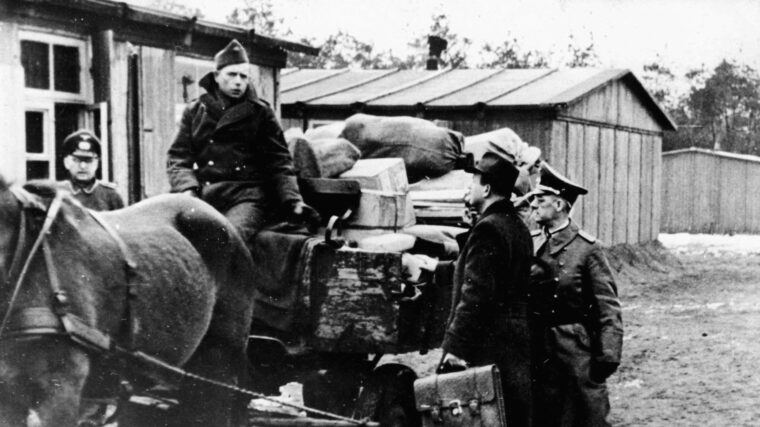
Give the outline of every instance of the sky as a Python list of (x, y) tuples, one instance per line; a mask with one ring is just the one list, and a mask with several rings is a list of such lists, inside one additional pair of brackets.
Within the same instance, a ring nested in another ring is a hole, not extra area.
[[(571, 34), (582, 46), (593, 40), (602, 66), (640, 70), (642, 65), (657, 60), (679, 74), (695, 68), (713, 69), (723, 58), (733, 59), (760, 70), (760, 0), (372, 0), (272, 0), (274, 11), (294, 33), (297, 38), (303, 36), (322, 41), (329, 35), (342, 30), (365, 42), (371, 42), (379, 50), (390, 50), (401, 56), (409, 52), (407, 43), (428, 31), (433, 14), (446, 13), (453, 33), (472, 39), (478, 48), (485, 43), (497, 44), (508, 39), (516, 38), (523, 50), (564, 51)], [(201, 10), (207, 20), (223, 22), (233, 9), (245, 6), (245, 0), (178, 0), (178, 2)], [(146, 6), (154, 0), (127, 0), (131, 3)]]

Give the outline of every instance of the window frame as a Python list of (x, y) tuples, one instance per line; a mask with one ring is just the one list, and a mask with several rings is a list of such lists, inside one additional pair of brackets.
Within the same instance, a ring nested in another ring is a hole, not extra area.
[[(91, 97), (92, 89), (91, 79), (87, 78), (89, 68), (87, 66), (91, 54), (89, 48), (89, 41), (87, 37), (67, 36), (37, 31), (30, 29), (24, 29), (19, 31), (18, 43), (20, 50), (21, 42), (26, 41), (44, 43), (48, 44), (49, 82), (51, 88), (47, 89), (29, 88), (24, 84), (23, 88), (25, 97), (38, 98), (54, 98), (55, 100), (76, 103), (80, 102), (86, 105)], [(53, 45), (58, 45), (70, 47), (77, 47), (79, 50), (79, 73), (80, 93), (75, 93), (59, 91), (55, 90), (55, 66), (53, 54)]]
[[(90, 37), (60, 32), (52, 33), (48, 31), (34, 27), (24, 27), (19, 30), (17, 41), (19, 50), (19, 63), (21, 43), (25, 41), (44, 43), (48, 45), (49, 81), (50, 87), (47, 89), (29, 88), (22, 81), (23, 105), (24, 112), (30, 111), (43, 112), (43, 153), (28, 153), (24, 145), (24, 177), (28, 179), (26, 164), (31, 161), (48, 161), (48, 179), (56, 179), (56, 170), (57, 158), (55, 134), (55, 109), (57, 103), (62, 103), (80, 105), (79, 120), (82, 125), (88, 125), (89, 110), (92, 103), (93, 85), (88, 65), (91, 61)], [(63, 92), (55, 90), (55, 63), (53, 55), (54, 45), (77, 47), (79, 52), (79, 69), (80, 93)], [(101, 175), (107, 180), (108, 166), (102, 166), (111, 160), (102, 155), (101, 164)]]

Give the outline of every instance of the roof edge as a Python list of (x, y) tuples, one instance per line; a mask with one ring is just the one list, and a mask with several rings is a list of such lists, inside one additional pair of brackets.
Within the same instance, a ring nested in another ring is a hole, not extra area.
[(246, 41), (272, 48), (278, 48), (288, 51), (315, 55), (319, 54), (320, 49), (300, 43), (259, 35), (247, 28), (234, 25), (202, 20), (173, 13), (111, 0), (71, 0), (67, 1), (45, 0), (17, 0), (18, 4), (39, 5), (48, 5), (73, 10), (88, 12), (95, 14), (109, 16), (134, 22), (161, 25), (174, 30), (186, 31), (190, 29), (195, 32), (206, 34), (231, 38), (239, 38)]
[(688, 148), (678, 149), (665, 152), (662, 153), (663, 156), (669, 156), (687, 153), (697, 153), (732, 159), (760, 163), (760, 156), (736, 153), (718, 150), (714, 150), (697, 147), (690, 147)]

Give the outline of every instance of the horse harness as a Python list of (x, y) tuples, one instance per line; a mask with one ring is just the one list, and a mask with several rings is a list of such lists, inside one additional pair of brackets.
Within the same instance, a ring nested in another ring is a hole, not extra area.
[[(50, 336), (66, 337), (89, 351), (108, 356), (113, 356), (139, 369), (155, 380), (178, 384), (187, 379), (230, 390), (252, 398), (263, 399), (321, 416), (342, 421), (352, 425), (371, 427), (378, 427), (378, 424), (367, 419), (359, 420), (304, 406), (283, 401), (233, 385), (200, 376), (164, 362), (140, 351), (134, 351), (119, 345), (107, 334), (87, 324), (84, 320), (68, 311), (68, 298), (59, 281), (47, 236), (60, 210), (63, 199), (61, 193), (57, 193), (47, 210), (44, 224), (22, 264), (23, 251), (26, 246), (26, 206), (38, 204), (23, 190), (12, 186), (11, 191), (22, 206), (20, 214), (19, 236), (8, 273), (6, 285), (14, 285), (14, 276), (18, 273), (8, 306), (0, 324), (0, 342), (7, 339), (17, 340)], [(6, 329), (10, 323), (15, 302), (33, 259), (41, 246), (50, 285), (52, 298), (51, 307), (37, 307), (22, 309), (14, 320), (14, 328), (6, 335)], [(124, 258), (129, 290), (129, 280), (133, 275), (136, 265), (125, 243), (111, 226), (107, 223), (95, 212), (88, 209), (90, 215), (116, 242)], [(131, 322), (128, 303), (126, 318)]]
[[(62, 194), (56, 194), (49, 206), (41, 230), (23, 261), (23, 252), (27, 245), (27, 229), (26, 206), (35, 204), (24, 190), (12, 186), (11, 191), (21, 204), (18, 238), (5, 285), (14, 287), (0, 326), (0, 341), (12, 338), (18, 340), (37, 338), (44, 336), (58, 336), (67, 337), (88, 350), (100, 353), (114, 352), (114, 343), (110, 336), (89, 325), (81, 318), (69, 312), (68, 297), (60, 283), (47, 236), (62, 206)], [(41, 248), (51, 292), (51, 307), (26, 307), (14, 315), (14, 306), (32, 261)], [(95, 211), (87, 210), (91, 217), (116, 241), (125, 261), (125, 272), (128, 284), (128, 301), (133, 292), (129, 284), (136, 266), (126, 244), (111, 227)], [(127, 302), (125, 317), (128, 323), (133, 323), (129, 311), (129, 302)]]

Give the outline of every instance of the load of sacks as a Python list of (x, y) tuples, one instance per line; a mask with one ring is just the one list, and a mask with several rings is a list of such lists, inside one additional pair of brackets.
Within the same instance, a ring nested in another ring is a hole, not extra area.
[[(462, 226), (466, 218), (463, 197), (471, 181), (471, 175), (456, 167), (464, 153), (471, 153), (476, 163), (484, 153), (492, 151), (513, 162), (521, 171), (513, 198), (516, 205), (527, 202), (524, 197), (535, 185), (537, 167), (541, 152), (537, 147), (529, 145), (510, 129), (504, 128), (481, 134), (465, 137), (459, 132), (436, 125), (433, 121), (412, 117), (383, 117), (364, 114), (356, 114), (345, 120), (303, 131), (291, 128), (285, 133), (299, 178), (353, 180), (359, 181), (361, 195), (355, 213), (345, 221), (343, 232), (358, 241), (383, 242), (381, 249), (386, 249), (391, 239), (378, 237), (390, 233), (402, 233), (416, 225), (411, 234), (417, 235), (431, 232), (420, 225), (447, 226)], [(444, 233), (432, 233), (447, 236), (456, 234), (456, 230), (445, 229)]]

